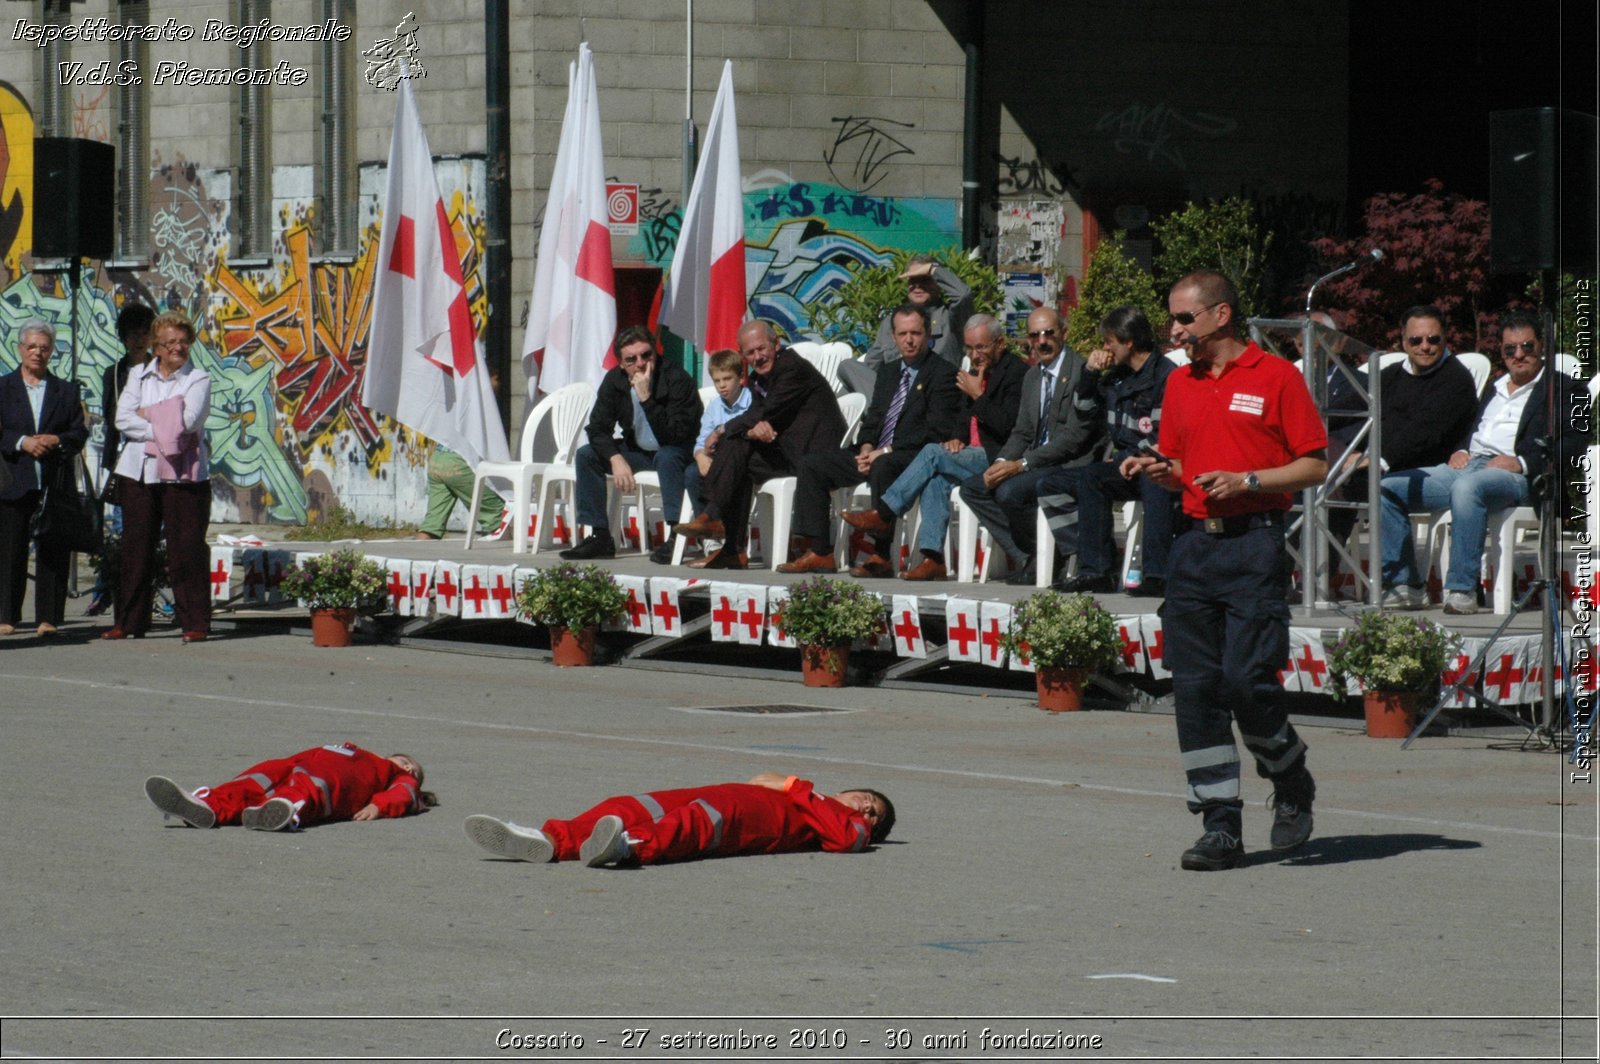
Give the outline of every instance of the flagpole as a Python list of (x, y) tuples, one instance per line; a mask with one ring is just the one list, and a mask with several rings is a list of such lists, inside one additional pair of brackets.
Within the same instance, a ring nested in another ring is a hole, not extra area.
[(691, 191), (697, 159), (696, 134), (692, 113), (693, 83), (694, 0), (686, 0), (686, 78), (682, 181), (682, 202), (687, 204)]

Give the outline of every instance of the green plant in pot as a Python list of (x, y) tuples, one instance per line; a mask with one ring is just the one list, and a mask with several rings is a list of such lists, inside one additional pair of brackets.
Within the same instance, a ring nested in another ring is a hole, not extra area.
[(817, 577), (791, 585), (788, 599), (782, 608), (783, 630), (801, 646), (803, 671), (808, 686), (843, 686), (850, 647), (855, 641), (873, 637), (885, 628), (888, 610), (879, 596), (856, 583)]
[(279, 586), (283, 594), (306, 603), (311, 610), (314, 644), (321, 646), (349, 646), (350, 629), (357, 614), (375, 615), (386, 608), (386, 572), (383, 566), (351, 547), (311, 557), (290, 564)]
[(1419, 618), (1377, 611), (1362, 614), (1329, 651), (1330, 689), (1337, 698), (1347, 697), (1351, 679), (1357, 682), (1365, 692), (1364, 704), (1368, 734), (1375, 737), (1405, 737), (1415, 725), (1418, 697), (1432, 689), (1460, 645), (1460, 638), (1438, 624)]
[(557, 665), (592, 665), (594, 643), (600, 626), (620, 616), (627, 606), (627, 592), (607, 570), (597, 565), (580, 566), (566, 564), (537, 570), (519, 588), (516, 602), (519, 614), (550, 629), (553, 659)]
[(1001, 642), (1011, 654), (1021, 656), (1034, 664), (1041, 708), (1054, 712), (1081, 709), (1083, 685), (1089, 673), (1112, 671), (1121, 656), (1122, 642), (1114, 618), (1088, 594), (1066, 595), (1045, 589), (1016, 604), (1011, 623)]

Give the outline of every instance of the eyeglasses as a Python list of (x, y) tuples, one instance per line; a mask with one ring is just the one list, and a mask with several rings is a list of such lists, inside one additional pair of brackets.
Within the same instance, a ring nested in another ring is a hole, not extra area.
[(1029, 339), (1036, 340), (1057, 337), (1058, 329), (1051, 329), (1032, 331), (1027, 332), (1026, 335)]
[(173, 350), (186, 348), (191, 346), (192, 342), (186, 339), (177, 339), (157, 342), (152, 346), (157, 349)]
[(1416, 347), (1426, 344), (1430, 346), (1437, 346), (1441, 341), (1442, 337), (1438, 333), (1426, 336), (1418, 335), (1406, 337), (1404, 342), (1407, 346)]
[(1204, 307), (1200, 310), (1195, 312), (1178, 312), (1171, 315), (1173, 321), (1181, 325), (1186, 326), (1193, 324), (1198, 316), (1214, 309), (1223, 304), (1219, 301)]
[(1519, 351), (1524, 354), (1531, 355), (1535, 352), (1537, 345), (1536, 341), (1529, 340), (1511, 344), (1502, 345), (1502, 355), (1507, 358), (1516, 357)]
[(629, 356), (627, 355), (621, 356), (619, 361), (621, 365), (630, 365), (647, 362), (654, 357), (654, 353), (645, 353), (647, 354)]

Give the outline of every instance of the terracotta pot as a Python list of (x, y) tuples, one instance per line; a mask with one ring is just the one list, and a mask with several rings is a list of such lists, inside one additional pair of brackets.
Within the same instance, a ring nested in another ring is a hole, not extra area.
[(1367, 691), (1364, 696), (1364, 706), (1367, 736), (1379, 738), (1407, 738), (1415, 726), (1418, 718), (1417, 707), (1419, 696), (1417, 692), (1405, 691)]
[(804, 684), (809, 687), (845, 687), (850, 647), (835, 647), (807, 645), (802, 648), (802, 669)]
[(580, 667), (593, 665), (594, 650), (598, 628), (590, 627), (576, 631), (560, 626), (549, 626), (553, 664), (559, 667)]
[(352, 608), (314, 608), (310, 610), (313, 644), (322, 647), (347, 647), (352, 645), (352, 628), (356, 615), (356, 610)]
[(1073, 667), (1050, 667), (1040, 666), (1035, 669), (1039, 707), (1048, 712), (1081, 711), (1083, 700), (1083, 690), (1088, 672), (1084, 669)]

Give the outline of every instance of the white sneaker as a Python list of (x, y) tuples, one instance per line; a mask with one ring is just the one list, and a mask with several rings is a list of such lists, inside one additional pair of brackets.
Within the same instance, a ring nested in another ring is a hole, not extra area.
[(540, 830), (521, 826), (484, 815), (473, 815), (466, 818), (464, 828), (468, 837), (481, 847), (500, 856), (537, 863), (548, 863), (555, 860), (554, 846)]
[(167, 778), (153, 775), (145, 782), (145, 792), (154, 805), (166, 816), (178, 817), (190, 826), (205, 829), (215, 827), (215, 812), (194, 794)]
[(1399, 585), (1384, 591), (1380, 601), (1380, 609), (1395, 611), (1411, 611), (1423, 609), (1428, 603), (1423, 589), (1406, 585)]
[(619, 864), (628, 860), (633, 856), (632, 847), (623, 829), (623, 823), (620, 817), (608, 814), (598, 821), (587, 840), (580, 846), (580, 858), (590, 867)]
[(274, 798), (259, 806), (245, 809), (241, 814), (241, 825), (247, 829), (265, 831), (279, 831), (298, 826), (298, 820), (294, 803), (286, 798)]
[(1461, 591), (1447, 590), (1444, 596), (1444, 613), (1454, 615), (1471, 615), (1479, 612), (1479, 607), (1475, 593), (1467, 591)]

